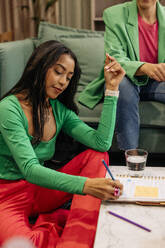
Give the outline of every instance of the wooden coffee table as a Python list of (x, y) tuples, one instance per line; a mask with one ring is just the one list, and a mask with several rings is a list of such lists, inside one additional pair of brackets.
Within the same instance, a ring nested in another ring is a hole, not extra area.
[[(94, 245), (94, 248), (130, 248), (128, 247), (137, 248), (161, 248), (165, 247), (165, 206), (142, 206), (133, 204), (102, 202), (100, 210), (97, 228)], [(133, 221), (150, 229), (151, 229), (151, 232), (148, 232), (136, 226), (126, 222), (109, 214), (107, 210), (110, 210)], [(155, 170), (159, 171), (160, 175), (165, 175), (165, 167), (147, 167), (146, 169), (150, 171)], [(121, 166), (110, 166), (112, 172), (121, 168)]]

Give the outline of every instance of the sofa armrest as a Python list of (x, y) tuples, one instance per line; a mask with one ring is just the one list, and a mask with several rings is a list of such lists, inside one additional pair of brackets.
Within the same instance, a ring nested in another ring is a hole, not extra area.
[(13, 87), (15, 83), (19, 80), (27, 62), (34, 49), (35, 45), (35, 39), (30, 38), (24, 40), (1, 43), (0, 44), (0, 97)]

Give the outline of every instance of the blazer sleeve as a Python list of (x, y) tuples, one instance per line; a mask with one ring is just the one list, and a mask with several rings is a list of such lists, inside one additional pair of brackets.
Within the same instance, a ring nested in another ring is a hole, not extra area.
[[(148, 76), (135, 76), (135, 74), (137, 70), (140, 66), (144, 64), (144, 62), (141, 62), (137, 60), (132, 45), (130, 45), (130, 40), (126, 30), (124, 16), (120, 18), (124, 19), (117, 22), (116, 24), (117, 20), (115, 20), (114, 15), (117, 15), (117, 10), (116, 13), (111, 13), (110, 9), (106, 9), (103, 14), (103, 18), (105, 25), (105, 33), (104, 38), (105, 52), (109, 53), (109, 54), (117, 59), (117, 60), (125, 70), (126, 71), (126, 75), (130, 78), (131, 81), (137, 85), (143, 85), (147, 84), (148, 80)], [(130, 53), (131, 55), (132, 58), (130, 58)]]

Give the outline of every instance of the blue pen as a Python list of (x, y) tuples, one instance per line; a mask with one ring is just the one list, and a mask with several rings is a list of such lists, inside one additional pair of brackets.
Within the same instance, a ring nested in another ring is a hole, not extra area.
[(104, 160), (103, 158), (102, 161), (109, 174), (113, 181), (114, 179), (115, 181), (115, 179), (112, 174), (108, 166)]
[[(107, 170), (109, 174), (113, 181), (115, 180), (115, 179), (112, 174), (108, 166), (104, 160), (103, 158), (102, 160), (103, 164)], [(120, 189), (116, 187), (114, 189), (114, 196), (120, 196)]]

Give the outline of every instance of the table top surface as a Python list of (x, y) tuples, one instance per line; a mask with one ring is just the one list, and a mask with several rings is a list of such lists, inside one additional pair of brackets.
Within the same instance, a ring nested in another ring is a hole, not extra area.
[[(136, 248), (161, 248), (165, 247), (165, 207), (161, 206), (142, 206), (134, 204), (127, 203), (120, 203), (102, 202), (100, 210), (97, 228), (95, 239), (94, 248), (127, 248), (131, 247)], [(141, 225), (152, 230), (148, 232), (138, 227), (118, 218), (114, 216), (109, 214), (108, 211), (112, 211)], [(148, 167), (145, 169), (145, 173), (150, 173), (154, 171), (158, 172), (158, 174), (165, 175), (165, 167)], [(111, 172), (126, 170), (123, 166), (111, 166)]]

